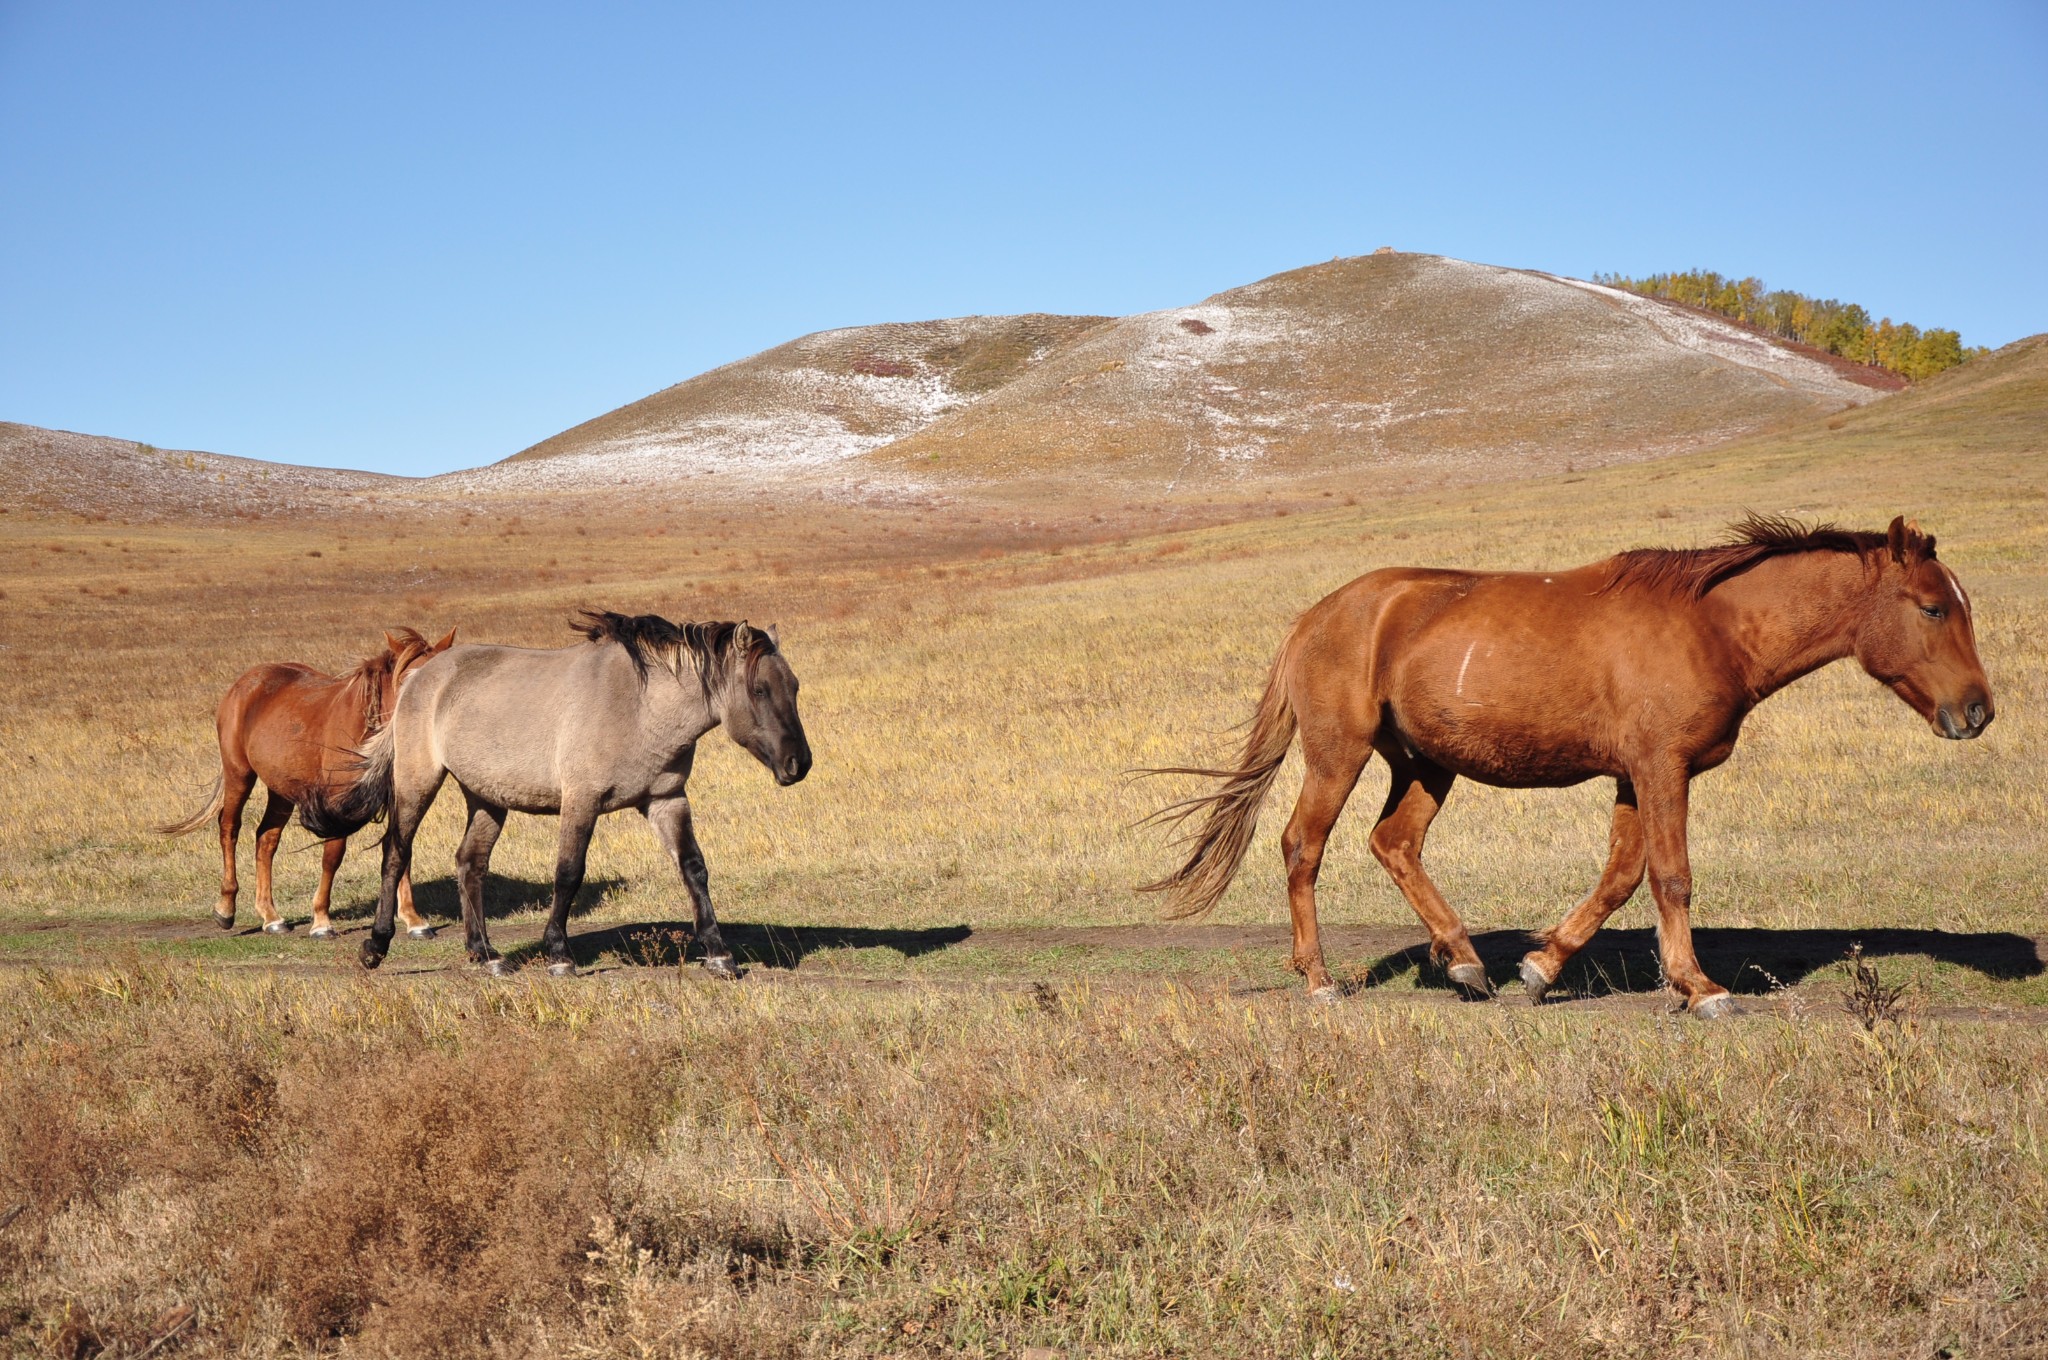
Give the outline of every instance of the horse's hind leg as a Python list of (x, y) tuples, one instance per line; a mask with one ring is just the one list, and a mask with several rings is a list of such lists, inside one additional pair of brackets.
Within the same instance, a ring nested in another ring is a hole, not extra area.
[(708, 887), (708, 869), (694, 833), (690, 807), (686, 795), (672, 798), (650, 800), (643, 812), (684, 880), (693, 905), (695, 937), (703, 952), (703, 967), (716, 977), (735, 981), (739, 976), (730, 952), (722, 939)]
[(252, 770), (226, 767), (224, 762), (221, 808), (217, 817), (223, 864), (220, 894), (214, 913), (217, 924), (226, 930), (233, 927), (239, 888), (236, 862), (238, 838), (245, 806), (256, 782)]
[(501, 957), (488, 940), (483, 899), (483, 889), (490, 856), (504, 825), (506, 810), (483, 801), (465, 789), (468, 808), (468, 823), (456, 854), (457, 879), (468, 959), (497, 975), (504, 971)]
[(1646, 860), (1644, 838), (1633, 787), (1626, 780), (1618, 781), (1610, 838), (1610, 854), (1597, 886), (1555, 927), (1543, 935), (1543, 947), (1524, 956), (1519, 973), (1532, 1000), (1539, 1001), (1556, 981), (1568, 960), (1580, 951), (1610, 915), (1628, 901), (1644, 878)]
[(1293, 941), (1290, 967), (1305, 978), (1312, 999), (1333, 999), (1339, 993), (1328, 972), (1321, 944), (1315, 890), (1326, 841), (1372, 751), (1368, 741), (1309, 741), (1305, 733), (1303, 747), (1308, 767), (1295, 810), (1280, 840), (1287, 876)]
[(335, 934), (329, 915), (333, 882), (346, 853), (347, 839), (338, 837), (324, 841), (319, 881), (312, 904), (312, 927), (309, 932), (310, 938), (331, 939)]
[(276, 910), (273, 887), (273, 860), (284, 829), (294, 810), (294, 804), (272, 790), (268, 795), (255, 839), (256, 877), (256, 905), (263, 922), (262, 928), (266, 933), (279, 934), (288, 933), (289, 927)]
[(554, 976), (573, 976), (576, 970), (567, 943), (567, 921), (574, 899), (582, 884), (588, 845), (598, 813), (594, 803), (574, 803), (565, 797), (560, 814), (560, 828), (552, 907), (542, 938), (543, 948), (549, 962), (549, 973)]
[(1426, 832), (1455, 782), (1455, 774), (1435, 764), (1384, 751), (1393, 775), (1386, 803), (1370, 838), (1371, 849), (1430, 932), (1432, 959), (1448, 963), (1447, 972), (1452, 982), (1470, 992), (1484, 994), (1489, 990), (1485, 970), (1472, 946), (1464, 923), (1424, 871), (1420, 859)]

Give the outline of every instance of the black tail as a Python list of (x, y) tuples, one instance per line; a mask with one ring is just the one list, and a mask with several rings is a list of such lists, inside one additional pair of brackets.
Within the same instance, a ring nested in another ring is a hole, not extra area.
[(354, 753), (353, 771), (338, 784), (330, 782), (318, 787), (297, 803), (300, 825), (321, 839), (342, 839), (385, 814), (392, 796), (393, 735), (396, 724), (387, 724)]

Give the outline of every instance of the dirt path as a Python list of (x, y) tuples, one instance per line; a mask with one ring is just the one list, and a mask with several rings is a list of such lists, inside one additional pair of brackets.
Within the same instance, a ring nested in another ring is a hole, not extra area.
[[(964, 924), (929, 928), (789, 927), (727, 923), (723, 932), (753, 985), (965, 989), (1054, 987), (1143, 988), (1165, 981), (1245, 995), (1291, 992), (1296, 984), (1278, 972), (1290, 944), (1284, 925), (1145, 925), (977, 928)], [(1969, 970), (1991, 979), (2025, 979), (2048, 973), (2048, 939), (2009, 933), (1888, 928), (1804, 930), (1705, 928), (1694, 933), (1701, 964), (1758, 1012), (1836, 1010), (1840, 978), (1836, 966), (1854, 944), (1873, 962), (1916, 957)], [(1385, 997), (1459, 999), (1428, 960), (1427, 942), (1418, 929), (1339, 925), (1324, 930), (1327, 954), (1351, 1001)], [(1651, 929), (1604, 930), (1569, 968), (1549, 1003), (1654, 1014), (1666, 1007)], [(686, 921), (663, 921), (587, 928), (572, 934), (572, 946), (590, 976), (640, 977), (696, 958)], [(163, 919), (148, 922), (28, 923), (17, 933), (73, 937), (93, 951), (120, 941), (163, 943), (218, 940), (218, 930), (203, 920)], [(880, 949), (907, 961), (959, 951), (971, 974), (921, 969), (914, 978), (835, 964), (804, 966), (813, 954)], [(1473, 941), (1503, 999), (1520, 1002), (1515, 966), (1533, 941), (1524, 931), (1500, 930), (1478, 933)], [(345, 922), (331, 963), (314, 957), (259, 959), (222, 964), (322, 976), (352, 962), (363, 922)], [(410, 956), (399, 940), (385, 971), (392, 976), (444, 975), (464, 968), (446, 948)], [(495, 921), (492, 940), (516, 963), (537, 953), (538, 920)], [(1945, 1007), (1924, 1012), (1964, 1018), (2048, 1018), (2048, 1008)]]

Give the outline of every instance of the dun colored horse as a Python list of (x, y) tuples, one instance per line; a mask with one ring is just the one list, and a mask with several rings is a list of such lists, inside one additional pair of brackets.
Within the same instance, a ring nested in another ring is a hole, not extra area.
[(574, 974), (566, 933), (568, 912), (583, 879), (588, 844), (597, 816), (630, 808), (644, 815), (681, 874), (691, 898), (705, 967), (719, 977), (738, 976), (719, 932), (686, 789), (698, 740), (720, 724), (786, 786), (804, 779), (813, 760), (796, 707), (798, 684), (773, 635), (740, 622), (672, 623), (659, 617), (585, 611), (573, 624), (587, 641), (555, 651), (472, 645), (456, 648), (417, 670), (400, 694), (393, 720), (362, 749), (356, 786), (340, 795), (330, 814), (347, 820), (389, 803), (382, 894), (361, 962), (374, 970), (385, 957), (394, 932), (393, 911), (410, 864), (414, 834), (445, 779), (452, 775), (468, 801), (467, 828), (457, 852), (457, 874), (469, 959), (498, 975), (505, 967), (487, 936), (482, 898), (483, 877), (508, 811), (559, 815), (560, 829), (551, 913), (542, 936), (551, 974)]
[(1142, 890), (1167, 892), (1170, 918), (1205, 913), (1222, 897), (1251, 839), (1259, 809), (1298, 729), (1307, 772), (1282, 842), (1293, 928), (1292, 965), (1318, 1000), (1336, 996), (1320, 945), (1314, 889), (1327, 837), (1373, 751), (1389, 764), (1392, 784), (1369, 845), (1429, 930), (1432, 954), (1461, 988), (1484, 994), (1488, 980), (1463, 924), (1420, 865), (1424, 836), (1458, 776), (1506, 787), (1564, 787), (1605, 775), (1617, 781), (1608, 862), (1596, 888), (1521, 961), (1520, 978), (1537, 1001), (1609, 915), (1630, 898), (1649, 870), (1664, 977), (1693, 1013), (1712, 1017), (1734, 1008), (1728, 993), (1700, 970), (1691, 942), (1687, 819), (1689, 780), (1729, 758), (1746, 714), (1778, 689), (1825, 664), (1851, 656), (1948, 739), (1975, 738), (1994, 718), (1993, 700), (1974, 643), (1970, 598), (1918, 526), (1896, 518), (1884, 535), (1750, 516), (1724, 545), (1696, 550), (1637, 549), (1594, 564), (1549, 574), (1390, 568), (1361, 577), (1309, 608), (1282, 643), (1237, 768), (1162, 771), (1221, 778), (1221, 788), (1158, 814), (1173, 823), (1202, 813), (1184, 866)]
[[(411, 669), (453, 644), (454, 631), (432, 645), (411, 628), (385, 634), (386, 647), (339, 677), (296, 663), (269, 663), (251, 669), (236, 681), (217, 706), (217, 728), (222, 767), (207, 804), (187, 819), (158, 828), (165, 835), (182, 835), (217, 820), (223, 864), (222, 885), (214, 919), (224, 929), (233, 928), (239, 887), (236, 869), (237, 843), (245, 804), (259, 778), (269, 793), (256, 835), (256, 905), (266, 932), (280, 934), (289, 930), (273, 900), (272, 862), (284, 828), (297, 806), (303, 826), (325, 840), (319, 883), (312, 906), (314, 937), (327, 938), (335, 934), (328, 915), (333, 880), (346, 852), (346, 838), (382, 810), (372, 807), (355, 819), (322, 817), (317, 795), (330, 785), (348, 782), (355, 775), (354, 750), (380, 729)], [(433, 931), (414, 909), (409, 881), (404, 885), (402, 911), (412, 937), (431, 938)]]

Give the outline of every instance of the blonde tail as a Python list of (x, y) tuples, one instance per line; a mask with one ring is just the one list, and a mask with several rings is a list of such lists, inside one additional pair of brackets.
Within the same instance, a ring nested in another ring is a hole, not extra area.
[(1254, 833), (1262, 805), (1293, 741), (1297, 723), (1288, 696), (1288, 675), (1296, 641), (1291, 633), (1275, 660), (1236, 769), (1177, 767), (1148, 771), (1153, 774), (1188, 774), (1220, 779), (1223, 785), (1214, 792), (1174, 804), (1146, 819), (1147, 824), (1177, 825), (1198, 814), (1204, 814), (1199, 829), (1182, 839), (1193, 847), (1185, 863), (1171, 875), (1139, 887), (1140, 892), (1165, 892), (1168, 896), (1160, 915), (1169, 920), (1204, 915), (1221, 899), (1238, 869)]
[(196, 830), (217, 818), (223, 803), (223, 775), (217, 774), (208, 797), (208, 802), (200, 809), (183, 820), (154, 827), (158, 834), (169, 836), (181, 836)]

